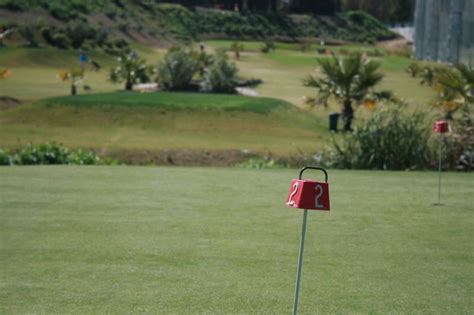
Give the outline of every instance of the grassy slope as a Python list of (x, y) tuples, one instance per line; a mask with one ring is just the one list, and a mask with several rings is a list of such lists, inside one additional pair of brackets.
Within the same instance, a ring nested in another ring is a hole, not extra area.
[[(0, 0), (0, 9), (4, 8), (9, 9), (16, 7), (14, 11), (6, 11), (2, 25), (38, 23), (34, 17), (40, 9), (50, 21), (53, 16), (62, 21), (66, 22), (76, 19), (84, 19), (91, 27), (100, 28), (105, 25), (115, 34), (141, 40), (147, 42), (165, 39), (194, 39), (206, 36), (217, 37), (262, 39), (270, 37), (283, 37), (289, 40), (293, 40), (299, 37), (316, 37), (365, 42), (392, 39), (398, 36), (379, 21), (367, 14), (360, 11), (345, 12), (333, 16), (289, 15), (278, 12), (267, 14), (260, 12), (251, 12), (241, 13), (230, 10), (226, 11), (200, 8), (196, 9), (174, 4), (127, 0), (115, 1), (98, 0), (94, 1), (79, 1), (63, 0), (59, 3), (43, 0)], [(31, 19), (25, 19), (23, 15), (18, 15), (21, 10), (23, 14), (31, 14)], [(43, 19), (42, 25), (47, 24)], [(59, 20), (54, 20), (56, 25)]]
[(86, 147), (98, 149), (103, 153), (125, 150), (141, 150), (156, 151), (170, 149), (205, 149), (210, 150), (247, 149), (261, 153), (268, 151), (281, 155), (302, 151), (307, 153), (313, 152), (318, 148), (317, 139), (327, 132), (323, 122), (313, 115), (307, 114), (283, 101), (273, 99), (223, 95), (160, 92), (155, 94), (123, 93), (104, 94), (57, 98), (1, 112), (0, 119), (0, 142), (3, 146), (12, 147), (29, 142), (56, 141), (72, 147)]
[[(11, 69), (12, 75), (6, 80), (0, 81), (0, 95), (8, 95), (24, 101), (32, 101), (43, 98), (61, 95), (68, 95), (70, 92), (70, 86), (69, 82), (61, 82), (57, 76), (58, 72), (63, 69), (68, 69), (74, 66), (79, 66), (79, 52), (72, 50), (62, 50), (51, 48), (19, 48), (9, 47), (7, 48), (0, 48), (0, 67)], [(111, 91), (121, 89), (122, 85), (115, 85), (107, 80), (109, 69), (116, 64), (115, 57), (106, 54), (102, 52), (88, 52), (90, 59), (98, 62), (102, 67), (101, 71), (95, 72), (88, 68), (83, 83), (92, 87), (92, 93)], [(135, 46), (147, 59), (151, 63), (156, 63), (161, 54), (149, 48), (139, 45)], [(84, 93), (81, 88), (78, 93)]]
[[(209, 313), (289, 313), (291, 308), (302, 211), (285, 208), (283, 203), (290, 179), (297, 175), (297, 170), (259, 171), (228, 169), (122, 167), (13, 167), (0, 169), (0, 237), (1, 241), (0, 272), (0, 313), (173, 313), (186, 314)], [(300, 301), (300, 314), (329, 313), (470, 313), (474, 307), (472, 296), (474, 288), (474, 248), (472, 174), (443, 174), (443, 207), (435, 207), (437, 174), (433, 173), (331, 171), (330, 176), (332, 207), (331, 213), (311, 212), (309, 216)]]
[[(281, 109), (270, 116), (241, 111), (213, 113), (194, 111), (175, 112), (165, 116), (161, 109), (140, 106), (138, 112), (131, 108), (102, 108), (98, 111), (92, 108), (82, 108), (60, 107), (46, 108), (42, 105), (35, 104), (0, 112), (0, 147), (12, 147), (29, 142), (59, 141), (71, 146), (81, 146), (97, 148), (106, 153), (112, 150), (129, 150), (142, 149), (151, 150), (174, 149), (247, 149), (285, 154), (301, 151), (311, 153), (327, 144), (326, 118), (328, 112), (341, 110), (336, 103), (326, 108), (316, 108), (306, 117), (300, 112), (291, 115)], [(314, 95), (315, 89), (302, 86), (302, 79), (316, 69), (318, 56), (314, 51), (318, 46), (314, 44), (310, 52), (300, 52), (296, 44), (277, 43), (277, 50), (269, 54), (262, 54), (258, 52), (262, 43), (255, 42), (244, 42), (245, 50), (240, 61), (236, 61), (240, 69), (240, 75), (247, 78), (261, 78), (265, 82), (256, 88), (260, 95), (284, 100), (303, 107), (303, 96)], [(0, 64), (12, 68), (12, 76), (1, 82), (0, 93), (27, 100), (69, 94), (69, 84), (61, 82), (56, 77), (57, 71), (77, 62), (77, 52), (67, 50), (9, 48), (0, 50)], [(389, 55), (382, 59), (382, 69), (386, 75), (381, 88), (393, 90), (412, 103), (425, 108), (433, 96), (433, 90), (418, 84), (417, 80), (410, 78), (404, 71), (411, 59)], [(91, 85), (94, 93), (116, 91), (122, 85), (113, 85), (106, 80), (108, 68), (115, 64), (114, 58), (97, 52), (91, 56), (105, 67), (99, 72), (88, 71), (84, 84)], [(137, 49), (152, 63), (157, 62), (165, 52), (137, 45)], [(196, 96), (189, 98), (178, 94), (173, 100), (173, 107), (195, 101)], [(91, 95), (77, 100), (84, 101), (111, 102), (105, 95)], [(232, 41), (211, 41), (207, 43), (209, 51), (219, 47), (229, 47)], [(333, 48), (351, 50), (374, 50), (373, 46), (350, 45)], [(216, 99), (223, 106), (233, 98), (216, 96), (212, 102), (216, 106)], [(153, 100), (154, 96), (140, 95), (136, 105), (145, 105), (147, 99)], [(363, 107), (356, 116), (361, 117), (369, 114)], [(200, 108), (209, 106), (198, 102)], [(116, 97), (117, 102), (122, 97)]]

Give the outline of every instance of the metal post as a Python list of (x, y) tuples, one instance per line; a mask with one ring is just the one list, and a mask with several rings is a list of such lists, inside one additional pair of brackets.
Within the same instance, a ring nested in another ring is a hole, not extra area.
[(299, 294), (300, 280), (302, 266), (304, 247), (305, 238), (306, 226), (308, 210), (304, 210), (301, 236), (299, 254), (297, 271), (296, 278), (296, 283), (294, 297), (293, 311), (293, 315), (297, 315), (298, 298)]
[(438, 203), (436, 204), (440, 205), (441, 187), (441, 179), (442, 161), (442, 139), (440, 135), (439, 148), (438, 152), (439, 158), (439, 167), (438, 169), (439, 173), (438, 180)]

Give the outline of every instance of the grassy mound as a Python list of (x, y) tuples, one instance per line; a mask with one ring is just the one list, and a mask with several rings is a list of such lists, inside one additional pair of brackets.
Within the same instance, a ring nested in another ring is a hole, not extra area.
[[(90, 148), (98, 150), (105, 155), (116, 152), (156, 152), (166, 150), (248, 150), (259, 153), (274, 153), (280, 155), (287, 155), (302, 152), (311, 153), (317, 149), (322, 137), (327, 134), (325, 122), (310, 113), (301, 110), (284, 101), (266, 98), (190, 93), (168, 93), (160, 92), (152, 94), (128, 93), (114, 93), (52, 98), (0, 112), (0, 147), (13, 148), (27, 143), (58, 142), (72, 148)], [(121, 158), (113, 154), (114, 158)]]
[(284, 101), (270, 98), (263, 98), (247, 97), (236, 95), (215, 94), (193, 93), (176, 93), (170, 92), (148, 93), (135, 93), (120, 92), (116, 93), (92, 94), (87, 95), (60, 97), (51, 98), (44, 101), (45, 104), (52, 105), (67, 105), (84, 107), (87, 106), (131, 106), (152, 107), (156, 109), (171, 110), (217, 110), (261, 113), (268, 113), (278, 108), (290, 109), (292, 105)]

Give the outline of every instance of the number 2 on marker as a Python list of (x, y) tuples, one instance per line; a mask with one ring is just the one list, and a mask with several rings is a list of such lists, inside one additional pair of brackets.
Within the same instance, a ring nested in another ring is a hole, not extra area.
[(288, 203), (289, 206), (293, 206), (295, 205), (295, 201), (294, 203), (293, 199), (297, 192), (299, 186), (299, 182), (295, 182), (293, 186), (294, 189), (290, 195)]
[(316, 192), (315, 199), (315, 208), (324, 208), (324, 205), (320, 204), (319, 201), (320, 197), (322, 196), (324, 192), (323, 187), (319, 184), (318, 183), (315, 187)]

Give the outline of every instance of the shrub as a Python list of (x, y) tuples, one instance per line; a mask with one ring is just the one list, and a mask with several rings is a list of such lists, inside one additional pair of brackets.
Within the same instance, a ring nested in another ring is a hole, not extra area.
[(51, 40), (52, 38), (51, 44), (59, 48), (68, 48), (71, 44), (70, 40), (69, 40), (68, 36), (63, 33), (53, 33)]
[(12, 165), (12, 161), (8, 151), (0, 149), (0, 165)]
[(420, 64), (419, 62), (413, 62), (406, 68), (406, 72), (410, 74), (412, 78), (413, 77), (418, 77), (423, 70), (423, 68)]
[(93, 151), (80, 149), (76, 151), (70, 150), (62, 145), (53, 143), (46, 143), (42, 144), (36, 145), (29, 144), (25, 147), (20, 149), (13, 153), (0, 149), (0, 165), (34, 165), (57, 164), (95, 165), (98, 164), (117, 164), (116, 160), (107, 159), (103, 160)]
[(470, 126), (465, 126), (462, 124), (455, 124), (453, 131), (445, 134), (439, 134), (435, 135), (433, 143), (433, 149), (432, 166), (435, 167), (438, 162), (438, 157), (437, 152), (440, 140), (442, 145), (442, 158), (443, 168), (448, 169), (453, 169), (457, 170), (470, 171), (474, 169), (474, 127)]
[(275, 45), (273, 41), (265, 41), (262, 47), (261, 48), (261, 52), (264, 53), (268, 53), (275, 50)]
[(358, 128), (352, 134), (344, 135), (340, 142), (333, 138), (332, 144), (333, 148), (331, 155), (332, 162), (335, 167), (355, 169), (387, 169), (392, 170), (419, 169), (427, 166), (430, 158), (429, 136), (430, 130), (429, 126), (426, 122), (424, 114), (420, 112), (404, 113), (402, 108), (391, 108), (377, 111)]
[(268, 169), (287, 168), (291, 166), (286, 162), (277, 160), (276, 160), (272, 158), (266, 157), (254, 157), (256, 158), (251, 158), (237, 165), (241, 168), (254, 169)]
[(173, 48), (175, 49), (170, 49), (162, 61), (157, 65), (157, 78), (161, 87), (167, 90), (189, 90), (191, 86), (191, 82), (194, 75), (198, 69), (198, 62), (187, 52), (181, 48)]
[(67, 24), (65, 28), (65, 34), (69, 39), (73, 48), (80, 48), (86, 39), (91, 39), (95, 37), (96, 31), (85, 23), (79, 20), (75, 20)]
[(310, 41), (306, 40), (303, 40), (298, 43), (299, 50), (303, 52), (307, 51), (311, 49), (312, 43)]
[(203, 76), (203, 79), (201, 83), (201, 89), (204, 91), (222, 93), (235, 93), (236, 79), (236, 75), (238, 70), (235, 64), (229, 62), (227, 55), (223, 52), (218, 52), (213, 63), (209, 67)]
[(49, 1), (49, 11), (52, 16), (60, 20), (65, 21), (71, 20), (78, 17), (78, 12), (75, 10), (55, 1), (51, 1), (50, 3)]
[(230, 48), (235, 54), (236, 59), (240, 60), (240, 52), (244, 50), (244, 45), (238, 42), (234, 42), (231, 46)]
[(36, 28), (32, 25), (22, 25), (24, 26), (20, 26), (18, 30), (22, 37), (27, 41), (27, 45), (31, 47), (36, 47), (38, 46), (38, 42), (36, 41), (35, 32)]

